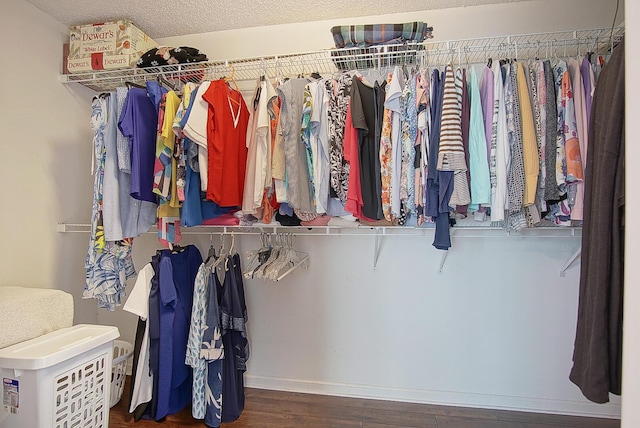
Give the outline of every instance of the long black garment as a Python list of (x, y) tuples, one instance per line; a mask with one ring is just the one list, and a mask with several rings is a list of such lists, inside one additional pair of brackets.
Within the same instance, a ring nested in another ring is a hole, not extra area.
[(597, 403), (609, 402), (609, 392), (619, 395), (621, 390), (622, 324), (624, 241), (624, 105), (625, 99), (624, 78), (624, 40), (615, 49), (609, 61), (604, 67), (598, 80), (591, 110), (586, 171), (580, 281), (580, 291), (576, 334), (572, 368), (569, 378), (579, 387), (586, 398)]
[[(374, 88), (366, 85), (356, 78), (352, 81), (351, 92), (351, 107), (353, 127), (358, 130), (358, 152), (360, 164), (361, 191), (363, 202), (363, 215), (372, 220), (379, 220), (378, 214), (382, 214), (381, 201), (381, 194), (378, 190), (378, 184), (381, 180), (379, 173), (380, 169), (379, 162), (379, 139), (376, 143), (376, 100)], [(378, 163), (377, 172), (376, 163)]]
[[(384, 106), (386, 94), (385, 90), (386, 86), (386, 81), (380, 84), (377, 81), (374, 86), (375, 110), (375, 129), (374, 142), (380, 142), (384, 116)], [(376, 195), (378, 195), (376, 202), (377, 208), (377, 219), (383, 219), (384, 217), (381, 200), (382, 188), (380, 154), (380, 144), (374, 144), (374, 177), (376, 181)]]
[[(142, 318), (138, 317), (132, 364), (132, 370), (130, 380), (129, 402), (127, 408), (129, 408), (133, 399), (134, 387), (135, 386), (138, 363), (142, 347), (142, 342), (146, 328), (147, 320), (143, 320)], [(134, 419), (137, 422), (142, 416), (147, 407), (150, 403), (140, 403), (133, 411)]]
[(153, 419), (156, 413), (158, 400), (159, 347), (160, 331), (160, 319), (159, 308), (160, 304), (159, 285), (159, 270), (160, 254), (158, 253), (152, 257), (151, 261), (154, 273), (151, 283), (149, 298), (149, 315), (147, 321), (149, 324), (149, 362), (150, 368), (153, 378), (152, 401), (146, 405), (142, 404), (135, 409), (134, 416), (135, 420), (144, 419)]

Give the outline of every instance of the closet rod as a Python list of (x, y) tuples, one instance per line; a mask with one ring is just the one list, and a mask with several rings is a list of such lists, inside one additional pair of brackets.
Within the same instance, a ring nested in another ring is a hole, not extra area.
[(209, 61), (196, 64), (176, 64), (144, 69), (135, 68), (97, 71), (60, 75), (61, 83), (78, 83), (98, 91), (111, 91), (128, 81), (143, 82), (161, 77), (171, 82), (182, 84), (189, 82), (198, 83), (204, 79), (215, 79), (230, 75), (233, 68), (234, 78), (237, 82), (249, 81), (254, 82), (263, 74), (271, 77), (282, 76), (308, 75), (315, 71), (326, 76), (341, 71), (391, 67), (397, 65), (443, 65), (448, 62), (460, 62), (472, 64), (485, 62), (488, 57), (498, 58), (503, 56), (514, 57), (517, 46), (518, 59), (530, 59), (546, 55), (571, 56), (590, 51), (603, 55), (611, 49), (611, 45), (621, 39), (624, 33), (624, 27), (620, 26), (613, 29), (607, 28), (538, 33), (441, 41), (375, 46), (362, 48), (329, 49), (307, 52)]
[[(239, 236), (246, 235), (258, 235), (262, 233), (290, 233), (300, 236), (376, 236), (431, 237), (436, 229), (432, 227), (388, 226), (375, 227), (362, 225), (357, 228), (346, 228), (327, 226), (285, 226), (257, 224), (252, 226), (205, 226), (185, 227), (181, 228), (181, 235), (196, 235), (231, 234)], [(450, 230), (455, 231), (456, 238), (537, 238), (541, 237), (548, 238), (554, 238), (581, 237), (581, 227), (541, 227), (524, 229), (519, 232), (508, 233), (504, 228), (484, 226), (455, 226)], [(73, 223), (57, 223), (56, 231), (62, 233), (89, 233), (91, 229), (91, 224)], [(151, 229), (145, 234), (157, 234), (157, 229)]]

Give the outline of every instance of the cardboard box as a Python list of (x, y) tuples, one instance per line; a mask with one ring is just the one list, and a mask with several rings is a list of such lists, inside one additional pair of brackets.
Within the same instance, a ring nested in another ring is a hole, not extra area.
[(102, 70), (134, 67), (140, 56), (158, 45), (151, 38), (129, 21), (110, 22), (71, 27), (70, 32), (69, 55), (66, 63), (69, 73), (75, 73), (96, 70)]

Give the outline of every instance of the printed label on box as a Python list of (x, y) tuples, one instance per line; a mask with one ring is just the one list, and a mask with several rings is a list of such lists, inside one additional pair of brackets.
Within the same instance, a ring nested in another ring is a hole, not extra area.
[[(80, 27), (80, 34), (72, 37), (80, 37), (79, 44), (80, 47), (79, 54), (91, 54), (103, 52), (114, 52), (116, 49), (116, 45), (118, 33), (118, 23), (108, 23), (106, 24)], [(70, 42), (74, 42), (73, 38)]]
[(5, 412), (13, 414), (18, 414), (19, 404), (19, 384), (18, 380), (14, 379), (7, 378), (3, 378), (3, 404)]
[(130, 55), (111, 55), (95, 54), (90, 57), (79, 59), (68, 59), (67, 63), (67, 67), (70, 73), (75, 73), (96, 70), (104, 70), (130, 67)]

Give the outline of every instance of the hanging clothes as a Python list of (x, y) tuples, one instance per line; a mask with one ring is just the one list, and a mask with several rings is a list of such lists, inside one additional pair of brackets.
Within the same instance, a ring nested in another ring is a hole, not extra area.
[(416, 75), (417, 96), (416, 94), (417, 111), (418, 133), (416, 144), (416, 194), (415, 199), (416, 207), (417, 225), (421, 226), (425, 218), (425, 213), (427, 189), (427, 173), (429, 136), (431, 121), (431, 111), (430, 97), (431, 99), (430, 79), (427, 71), (422, 71)]
[[(580, 67), (580, 63), (574, 58), (570, 58), (568, 62), (568, 67), (571, 83), (575, 116), (575, 131), (579, 144), (580, 158), (583, 177), (585, 172), (588, 141), (588, 129), (586, 100)], [(572, 206), (571, 213), (571, 220), (581, 221), (583, 217), (584, 203), (584, 179), (575, 183), (575, 195)]]
[[(129, 238), (134, 238), (148, 231), (156, 221), (156, 203), (137, 200), (131, 196), (131, 167), (129, 145), (129, 139), (122, 134), (117, 125), (120, 115), (118, 111), (124, 104), (126, 97), (126, 88), (118, 88), (117, 92), (111, 94), (111, 102), (116, 99), (117, 105), (115, 112), (112, 108), (108, 126), (105, 130), (105, 157), (103, 191), (102, 208), (105, 239), (109, 241), (117, 241)], [(122, 155), (128, 159), (128, 170), (124, 172), (120, 165)], [(126, 155), (123, 155), (121, 145), (124, 139), (126, 143)], [(113, 139), (113, 133), (117, 135)]]
[(197, 103), (200, 87), (195, 86), (186, 86), (182, 100), (183, 112), (179, 118), (177, 115), (172, 129), (181, 140), (182, 153), (180, 162), (184, 164), (185, 174), (183, 194), (184, 198), (180, 212), (181, 226), (197, 226), (205, 223), (205, 221), (217, 218), (230, 211), (232, 207), (221, 207), (217, 204), (202, 197), (203, 192), (202, 188), (200, 155), (203, 148), (187, 136), (184, 129), (190, 117), (193, 106)]
[(349, 173), (347, 195), (347, 199), (345, 205), (346, 210), (350, 212), (356, 218), (361, 219), (364, 217), (363, 210), (364, 203), (362, 197), (361, 186), (360, 163), (358, 153), (358, 130), (354, 127), (352, 122), (351, 105), (347, 107), (344, 136), (344, 158), (349, 166)]
[(133, 414), (136, 421), (140, 419), (153, 397), (153, 378), (149, 364), (149, 299), (152, 282), (155, 273), (152, 263), (147, 263), (140, 271), (133, 288), (122, 309), (139, 316), (136, 334), (132, 366), (129, 413)]
[(382, 212), (380, 195), (377, 191), (380, 177), (375, 163), (379, 164), (379, 155), (380, 143), (375, 141), (376, 129), (376, 89), (366, 85), (358, 79), (354, 79), (351, 88), (351, 110), (353, 127), (357, 129), (358, 155), (360, 166), (360, 181), (363, 206), (362, 211), (364, 216), (373, 220), (379, 220), (378, 214)]
[(211, 83), (202, 97), (209, 105), (207, 133), (208, 167), (207, 187), (206, 194), (208, 199), (224, 207), (241, 206), (243, 194), (247, 154), (246, 137), (249, 117), (249, 113), (242, 96), (239, 92), (230, 88), (225, 80), (216, 80)]
[[(121, 172), (131, 174), (131, 153), (129, 145), (129, 138), (122, 134), (122, 132), (118, 132), (116, 146), (117, 146), (118, 160), (118, 167)], [(122, 114), (125, 102), (128, 92), (128, 88), (123, 86), (116, 88), (117, 104), (117, 117), (119, 118)]]
[(557, 121), (558, 113), (556, 99), (556, 88), (552, 68), (549, 60), (545, 60), (543, 64), (546, 92), (546, 102), (545, 106), (546, 116), (546, 135), (545, 139), (546, 143), (545, 150), (545, 177), (544, 200), (550, 203), (560, 200), (560, 194), (559, 185), (556, 175), (556, 167), (558, 154), (557, 151)]
[(507, 114), (505, 91), (506, 82), (503, 70), (498, 61), (495, 61), (492, 66), (494, 75), (494, 107), (492, 119), (491, 154), (490, 175), (492, 188), (491, 207), (491, 218), (492, 222), (503, 222), (505, 219), (505, 212), (508, 208), (508, 188), (507, 184), (508, 174), (508, 166), (511, 161), (511, 155), (508, 137)]
[(323, 215), (329, 211), (330, 187), (330, 158), (329, 135), (329, 121), (328, 116), (329, 98), (324, 81), (317, 81), (310, 85), (312, 100), (312, 108), (309, 125), (310, 127), (310, 144), (312, 156), (312, 163), (313, 175), (312, 179), (315, 198), (316, 212)]
[[(462, 145), (464, 152), (465, 162), (468, 168), (465, 173), (467, 182), (467, 186), (471, 186), (469, 150), (469, 129), (471, 117), (471, 108), (469, 94), (469, 87), (467, 79), (467, 70), (458, 68), (456, 71), (456, 76), (460, 75), (461, 89), (461, 95), (460, 99), (461, 113), (460, 117), (461, 121), (461, 129)], [(468, 212), (468, 204), (463, 205), (455, 205), (455, 213), (461, 216), (466, 219)]]
[(270, 118), (268, 109), (268, 105), (271, 99), (275, 94), (275, 90), (268, 80), (264, 79), (258, 82), (258, 88), (252, 104), (253, 108), (250, 113), (246, 137), (247, 157), (243, 193), (242, 210), (243, 214), (250, 214), (262, 217), (258, 212), (262, 205), (264, 190), (271, 187), (271, 157), (272, 153), (271, 146)]
[(489, 166), (487, 162), (487, 140), (485, 132), (486, 131), (482, 107), (480, 88), (475, 68), (471, 68), (471, 78), (469, 82), (470, 102), (469, 147), (469, 167), (471, 182), (470, 188), (471, 196), (471, 203), (469, 206), (469, 211), (477, 211), (480, 205), (489, 205), (491, 202), (491, 185), (489, 171)]
[(447, 250), (451, 247), (449, 209), (449, 202), (453, 189), (453, 171), (439, 171), (437, 167), (439, 156), (440, 133), (443, 107), (443, 98), (445, 82), (444, 74), (436, 69), (432, 75), (431, 93), (432, 97), (431, 102), (432, 106), (431, 115), (432, 128), (429, 137), (426, 207), (425, 215), (430, 217), (435, 223), (435, 231), (433, 245), (436, 249)]
[(308, 183), (310, 196), (314, 209), (308, 219), (305, 217), (300, 217), (304, 220), (312, 220), (317, 212), (314, 178), (315, 174), (314, 167), (314, 151), (317, 151), (317, 146), (312, 147), (311, 136), (311, 115), (313, 108), (313, 97), (312, 93), (315, 92), (315, 88), (317, 85), (317, 81), (306, 83), (303, 95), (303, 99), (301, 120), (300, 139), (305, 151), (306, 166), (308, 173), (309, 181)]
[[(94, 130), (93, 144), (95, 157), (94, 184), (91, 223), (91, 229), (87, 255), (85, 259), (85, 282), (83, 292), (83, 299), (96, 299), (99, 307), (112, 311), (121, 304), (121, 300), (125, 294), (126, 280), (136, 275), (131, 254), (131, 240), (127, 239), (115, 241), (107, 241), (104, 234), (103, 199), (105, 162), (107, 157), (107, 146), (105, 139), (113, 140), (108, 146), (115, 147), (116, 133), (116, 114), (117, 104), (115, 92), (110, 95), (104, 94), (93, 98), (91, 122)], [(116, 157), (116, 152), (110, 155)]]
[(516, 78), (518, 87), (518, 101), (520, 113), (522, 140), (522, 151), (524, 174), (524, 188), (522, 198), (522, 206), (525, 207), (532, 205), (535, 201), (536, 190), (538, 185), (539, 165), (538, 151), (530, 96), (528, 90), (527, 78), (525, 74), (523, 64), (520, 62), (517, 63), (517, 74)]
[(308, 82), (305, 78), (289, 79), (276, 89), (281, 100), (280, 121), (280, 131), (283, 138), (283, 143), (286, 167), (286, 177), (288, 205), (304, 216), (309, 215), (309, 220), (315, 217), (315, 208), (311, 194), (309, 170), (308, 169), (305, 149), (300, 140), (300, 136), (302, 113), (302, 106), (305, 88)]
[(590, 120), (586, 173), (580, 280), (580, 290), (572, 369), (568, 378), (578, 386), (586, 398), (597, 403), (609, 402), (609, 393), (621, 395), (622, 351), (622, 325), (624, 262), (624, 203), (625, 187), (624, 183), (625, 147), (624, 137), (625, 77), (624, 55), (625, 48), (623, 39), (615, 48), (609, 61), (602, 70), (594, 96)]
[(440, 143), (437, 158), (437, 168), (441, 171), (450, 171), (454, 172), (453, 181), (453, 191), (449, 202), (449, 206), (466, 205), (470, 202), (469, 188), (466, 175), (467, 169), (463, 144), (461, 127), (462, 97), (462, 75), (457, 76), (450, 63), (446, 68), (445, 72)]
[(150, 403), (141, 408), (142, 414), (139, 414), (139, 418), (150, 419), (155, 419), (158, 405), (158, 392), (160, 364), (159, 357), (160, 353), (159, 349), (160, 335), (160, 306), (159, 283), (159, 264), (161, 251), (158, 251), (151, 259), (151, 265), (154, 273), (151, 279), (151, 284), (149, 292), (149, 304), (148, 317), (147, 321), (149, 330), (149, 367), (152, 378), (152, 399)]
[(491, 141), (494, 106), (495, 99), (494, 90), (494, 73), (488, 64), (483, 69), (482, 75), (480, 79), (480, 98), (483, 115), (485, 129), (486, 143), (487, 163), (490, 164), (491, 160)]
[(412, 225), (415, 218), (414, 202), (415, 196), (415, 144), (417, 136), (417, 128), (416, 83), (415, 74), (406, 79), (402, 98), (403, 104), (402, 153), (401, 180), (400, 198), (401, 202), (401, 213), (399, 221), (400, 226), (406, 224), (405, 216), (412, 220)]
[(246, 326), (248, 321), (244, 290), (242, 269), (240, 263), (240, 256), (236, 253), (227, 259), (227, 269), (222, 287), (219, 291), (221, 297), (220, 308), (223, 345), (226, 351), (223, 366), (223, 393), (222, 422), (234, 422), (241, 414), (245, 406), (244, 385), (244, 375), (250, 352)]
[(186, 352), (185, 363), (193, 368), (192, 401), (192, 416), (196, 419), (204, 419), (207, 427), (220, 427), (222, 415), (222, 374), (223, 360), (225, 356), (221, 333), (218, 291), (221, 286), (212, 263), (202, 263), (199, 268), (195, 281), (191, 321)]
[(546, 104), (546, 85), (544, 73), (544, 66), (542, 62), (538, 60), (531, 63), (529, 68), (530, 76), (530, 85), (532, 94), (533, 110), (535, 124), (536, 140), (538, 149), (539, 165), (539, 172), (536, 199), (535, 203), (539, 213), (546, 211), (546, 202), (544, 199), (544, 193), (546, 178), (545, 158), (546, 156), (546, 123), (547, 119)]
[(209, 104), (203, 97), (207, 91), (211, 83), (210, 81), (205, 81), (200, 84), (197, 91), (194, 95), (195, 98), (190, 106), (189, 113), (185, 122), (182, 127), (185, 136), (198, 145), (198, 150), (196, 151), (198, 158), (198, 169), (201, 182), (200, 187), (203, 192), (207, 192), (208, 180), (208, 156), (207, 133), (209, 118)]
[(344, 139), (346, 116), (350, 98), (350, 87), (353, 79), (349, 73), (343, 73), (333, 80), (326, 80), (325, 83), (329, 97), (329, 136), (330, 158), (330, 174), (331, 194), (334, 195), (344, 204), (347, 198), (347, 191), (349, 176), (349, 166), (344, 157)]
[(187, 346), (193, 302), (193, 293), (195, 280), (202, 258), (198, 248), (190, 244), (180, 252), (175, 252), (168, 250), (163, 250), (160, 256), (158, 267), (158, 311), (159, 315), (158, 358), (158, 388), (155, 420), (160, 420), (170, 414), (178, 413), (191, 402), (192, 380), (192, 372), (190, 367), (185, 364)]
[(593, 93), (595, 89), (595, 81), (594, 72), (590, 62), (587, 57), (584, 57), (581, 62), (580, 67), (581, 76), (583, 84), (584, 90), (585, 100), (585, 104), (587, 119), (587, 123), (589, 123), (591, 108), (592, 107)]
[(156, 203), (157, 198), (153, 191), (153, 173), (155, 158), (156, 133), (158, 120), (158, 111), (149, 97), (145, 89), (133, 87), (129, 90), (118, 124), (123, 135), (129, 138), (131, 151), (131, 196), (136, 199)]
[(380, 156), (380, 143), (384, 118), (384, 109), (386, 85), (386, 81), (380, 83), (377, 79), (373, 84), (374, 94), (374, 120), (373, 141), (373, 152), (370, 156), (370, 161), (373, 165), (373, 177), (375, 189), (375, 194), (376, 218), (380, 220), (384, 220), (384, 216), (381, 203), (381, 194), (382, 190), (381, 175), (381, 165), (379, 160)]
[(158, 239), (166, 248), (181, 241), (180, 228), (180, 208), (181, 204), (178, 198), (176, 181), (177, 173), (177, 163), (175, 155), (175, 142), (176, 136), (173, 130), (174, 119), (181, 101), (173, 90), (162, 94), (158, 112), (158, 129), (156, 145), (156, 156), (154, 180), (154, 191), (158, 196)]
[(394, 218), (391, 205), (391, 192), (393, 168), (393, 163), (392, 159), (393, 155), (392, 136), (392, 124), (397, 101), (396, 102), (397, 92), (397, 84), (393, 81), (395, 73), (389, 73), (387, 80), (387, 90), (385, 95), (384, 108), (382, 114), (382, 124), (379, 154), (379, 160), (381, 171), (381, 205), (384, 218), (390, 221)]
[(396, 218), (400, 216), (401, 204), (400, 197), (402, 153), (402, 136), (401, 119), (403, 115), (402, 108), (402, 93), (404, 85), (404, 75), (402, 69), (396, 66), (391, 77), (385, 99), (385, 108), (389, 110), (390, 118), (390, 141), (389, 146), (390, 154), (386, 170), (390, 177), (390, 181), (388, 186), (390, 210), (390, 219)]
[(506, 89), (507, 123), (509, 135), (509, 144), (511, 148), (511, 160), (507, 178), (508, 192), (508, 208), (509, 214), (507, 218), (507, 229), (517, 231), (526, 228), (527, 224), (522, 207), (525, 183), (525, 175), (523, 151), (522, 126), (520, 111), (519, 94), (519, 89), (517, 79), (517, 64), (507, 64)]

